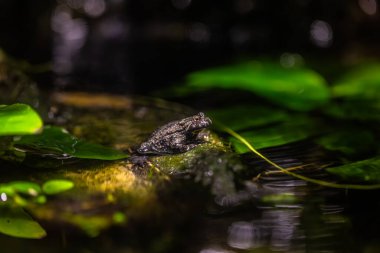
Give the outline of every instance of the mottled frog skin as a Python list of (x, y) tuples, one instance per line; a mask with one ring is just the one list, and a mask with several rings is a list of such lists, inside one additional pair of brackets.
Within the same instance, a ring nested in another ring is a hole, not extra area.
[(183, 153), (188, 151), (192, 149), (202, 142), (202, 141), (199, 135), (199, 131), (210, 126), (212, 122), (211, 119), (206, 116), (201, 111), (199, 113), (193, 116), (176, 121), (171, 122), (159, 128), (152, 133), (148, 140), (142, 143), (136, 150), (138, 154), (145, 155), (157, 155), (174, 154)]

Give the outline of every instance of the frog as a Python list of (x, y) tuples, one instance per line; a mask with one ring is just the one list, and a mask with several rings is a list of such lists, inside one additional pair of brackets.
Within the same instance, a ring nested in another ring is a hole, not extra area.
[(156, 155), (167, 155), (184, 153), (194, 148), (205, 141), (200, 132), (211, 125), (212, 123), (211, 119), (202, 112), (195, 114), (195, 115), (178, 120), (170, 122), (160, 127), (154, 131), (146, 141), (140, 144), (136, 151), (137, 154), (145, 156)]

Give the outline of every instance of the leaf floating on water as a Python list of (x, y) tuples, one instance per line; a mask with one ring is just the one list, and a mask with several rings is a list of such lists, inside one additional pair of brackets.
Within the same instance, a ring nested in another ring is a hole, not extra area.
[(60, 179), (56, 179), (54, 180), (50, 180), (44, 183), (42, 187), (43, 192), (47, 194), (52, 195), (56, 194), (69, 190), (74, 187), (74, 183), (72, 181)]
[[(294, 142), (303, 140), (319, 133), (322, 131), (317, 122), (309, 118), (297, 117), (290, 121), (280, 124), (274, 126), (257, 129), (252, 130), (240, 133), (243, 138), (254, 145), (256, 149), (259, 149), (271, 147), (278, 146)], [(250, 151), (247, 146), (243, 144), (235, 138), (229, 138), (235, 149), (238, 153), (245, 153)]]
[(363, 182), (380, 182), (380, 157), (375, 157), (373, 158), (356, 162), (344, 165), (338, 167), (328, 168), (327, 171), (331, 173), (339, 176), (344, 179), (349, 180)]
[(317, 141), (318, 143), (328, 150), (334, 151), (338, 151), (348, 156), (354, 156), (364, 154), (369, 154), (376, 150), (376, 143), (374, 134), (370, 131), (353, 128), (354, 129), (340, 129), (335, 132), (331, 133), (319, 138)]
[(240, 89), (249, 91), (266, 98), (276, 103), (295, 110), (306, 111), (316, 108), (328, 102), (330, 98), (330, 92), (323, 77), (311, 70), (306, 68), (285, 68), (280, 65), (262, 62), (250, 62), (230, 66), (204, 70), (192, 73), (188, 77), (188, 93), (197, 90), (203, 90), (211, 88)]
[(0, 135), (14, 135), (33, 134), (39, 131), (42, 127), (43, 123), (40, 117), (29, 105), (23, 104), (14, 104), (12, 105), (0, 105)]
[(206, 112), (212, 119), (221, 122), (226, 125), (230, 128), (236, 131), (243, 129), (255, 127), (264, 125), (274, 123), (285, 121), (288, 117), (288, 115), (285, 111), (276, 109), (272, 109), (268, 107), (250, 106), (235, 106), (233, 107), (223, 108), (210, 111)]
[(22, 238), (34, 239), (38, 239), (42, 238), (46, 236), (46, 231), (40, 226), (38, 222), (34, 221), (22, 208), (16, 207), (11, 207), (3, 205), (0, 205), (0, 233), (15, 237)]
[(81, 140), (71, 135), (65, 130), (61, 128), (52, 126), (46, 126), (41, 134), (28, 136), (23, 136), (13, 144), (15, 147), (26, 151), (37, 153), (41, 155), (52, 155), (58, 158), (69, 158), (71, 157), (87, 159), (112, 160), (127, 158), (129, 155), (117, 150), (97, 144), (92, 143)]

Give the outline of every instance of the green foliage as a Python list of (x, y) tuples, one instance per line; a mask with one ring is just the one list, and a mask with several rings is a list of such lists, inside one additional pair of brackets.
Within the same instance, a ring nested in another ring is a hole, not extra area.
[(48, 181), (44, 183), (42, 187), (38, 184), (33, 182), (27, 181), (14, 181), (6, 183), (0, 184), (0, 193), (3, 201), (9, 203), (13, 205), (22, 206), (27, 206), (28, 204), (35, 203), (42, 204), (46, 202), (46, 197), (44, 194), (52, 195), (61, 193), (70, 189), (74, 187), (74, 183), (72, 181), (59, 179), (54, 179)]
[(34, 134), (40, 130), (43, 124), (41, 119), (37, 113), (28, 105), (24, 104), (14, 104), (12, 105), (0, 105), (0, 135), (13, 135)]
[(44, 183), (42, 187), (42, 189), (45, 194), (52, 195), (60, 193), (68, 190), (74, 187), (74, 183), (72, 181), (60, 179), (55, 179), (57, 180), (50, 180)]
[(0, 233), (15, 237), (33, 239), (38, 239), (42, 238), (46, 236), (46, 231), (35, 221), (20, 207), (11, 207), (1, 204), (0, 205)]
[(236, 106), (223, 108), (207, 111), (207, 115), (211, 117), (215, 121), (222, 122), (230, 128), (236, 131), (254, 127), (256, 127), (285, 121), (289, 115), (284, 110), (274, 109), (268, 107), (260, 106), (253, 106), (245, 105), (243, 106)]
[(26, 181), (14, 181), (9, 183), (0, 185), (0, 192), (3, 192), (9, 195), (9, 196), (13, 196), (18, 193), (31, 196), (33, 197), (38, 195), (41, 194), (41, 187), (37, 184), (32, 182)]
[(211, 88), (234, 89), (240, 89), (252, 92), (258, 95), (266, 98), (276, 103), (295, 110), (306, 111), (313, 109), (327, 103), (331, 97), (325, 81), (319, 74), (309, 69), (303, 68), (285, 68), (277, 64), (254, 61), (230, 66), (204, 70), (193, 73), (188, 76), (188, 92), (196, 90), (203, 90)]
[(334, 97), (344, 98), (352, 100), (374, 100), (378, 101), (380, 94), (380, 63), (370, 63), (368, 64), (360, 65), (356, 67), (352, 70), (348, 72), (337, 82), (333, 85), (332, 90)]
[[(288, 121), (269, 126), (264, 128), (254, 129), (240, 133), (244, 139), (253, 144), (256, 149), (260, 149), (288, 144), (293, 142), (300, 141), (319, 133), (322, 129), (318, 127), (319, 123), (312, 119), (304, 117), (296, 117), (288, 119), (290, 120)], [(235, 138), (229, 138), (235, 149), (238, 153), (243, 153), (250, 152), (248, 148)]]
[(380, 121), (380, 63), (370, 63), (368, 64), (363, 64), (356, 67), (342, 76), (332, 87), (332, 92), (335, 98), (340, 100), (338, 104), (333, 104), (326, 108), (326, 112), (335, 117), (347, 119), (357, 119), (362, 121), (371, 120)]
[(347, 156), (351, 157), (360, 155), (371, 154), (376, 148), (376, 143), (374, 134), (370, 131), (362, 129), (353, 128), (349, 129), (337, 129), (332, 133), (322, 136), (316, 141), (325, 148), (332, 151), (338, 151), (342, 153)]
[(97, 144), (87, 142), (83, 140), (80, 140), (70, 134), (65, 130), (61, 128), (52, 126), (46, 126), (42, 133), (37, 135), (23, 136), (18, 140), (14, 142), (14, 146), (21, 149), (38, 153), (44, 155), (51, 155), (60, 158), (66, 158), (71, 157), (87, 159), (112, 160), (122, 159), (128, 157), (128, 155), (116, 150)]
[(380, 182), (380, 157), (378, 156), (373, 158), (343, 165), (338, 167), (328, 168), (327, 171), (331, 173), (339, 176), (344, 179), (348, 180), (368, 182)]

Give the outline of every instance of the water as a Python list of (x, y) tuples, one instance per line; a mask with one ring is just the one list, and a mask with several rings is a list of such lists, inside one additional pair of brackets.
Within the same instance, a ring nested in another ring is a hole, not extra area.
[[(17, 180), (28, 180), (40, 183), (53, 178), (67, 178), (75, 183), (75, 189), (56, 196), (48, 196), (46, 204), (29, 204), (24, 208), (47, 232), (46, 238), (35, 240), (19, 239), (0, 234), (0, 243), (5, 252), (197, 252), (207, 253), (228, 252), (380, 252), (378, 223), (380, 207), (377, 197), (378, 191), (363, 191), (327, 188), (282, 174), (270, 167), (265, 161), (250, 154), (237, 156), (221, 145), (220, 139), (215, 136), (212, 140), (213, 144), (179, 156), (153, 159), (154, 168), (143, 170), (134, 170), (128, 160), (109, 162), (103, 161), (51, 160), (30, 168), (30, 164), (1, 164), (2, 183)], [(103, 96), (99, 97), (83, 94), (73, 100), (61, 94), (50, 120), (64, 126), (78, 137), (92, 140), (127, 152), (145, 138), (157, 125), (191, 113), (188, 108), (175, 106), (166, 102)], [(313, 178), (335, 180), (325, 174), (321, 167), (336, 162), (336, 158), (308, 140), (283, 146), (261, 150), (268, 158), (286, 168), (299, 166), (298, 172)], [(100, 101), (105, 98), (115, 102), (111, 105)], [(29, 161), (37, 161), (39, 157), (28, 157)], [(257, 178), (258, 172), (268, 171)]]

